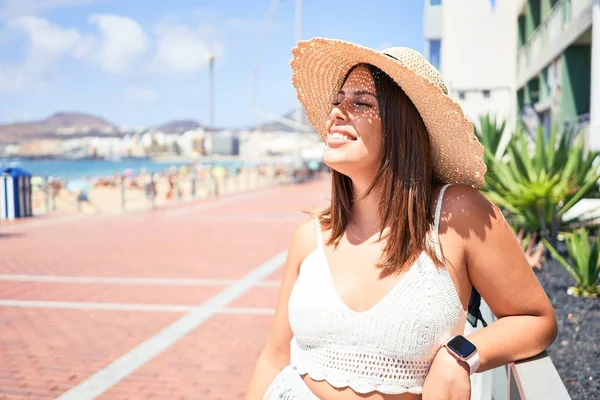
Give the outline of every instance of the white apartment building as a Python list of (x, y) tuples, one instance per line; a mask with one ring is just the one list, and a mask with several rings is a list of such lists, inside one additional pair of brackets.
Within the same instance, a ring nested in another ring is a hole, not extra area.
[(441, 71), (449, 90), (449, 95), (462, 106), (467, 116), (477, 125), (479, 116), (488, 113), (506, 121), (509, 126), (514, 126), (516, 119), (515, 85), (517, 40), (517, 3), (513, 0), (425, 0), (424, 16), (425, 56)]
[(554, 124), (569, 126), (584, 132), (587, 145), (594, 149), (600, 149), (600, 29), (592, 29), (600, 24), (600, 0), (518, 0), (518, 43), (516, 81), (517, 108), (537, 117), (541, 125), (547, 130)]

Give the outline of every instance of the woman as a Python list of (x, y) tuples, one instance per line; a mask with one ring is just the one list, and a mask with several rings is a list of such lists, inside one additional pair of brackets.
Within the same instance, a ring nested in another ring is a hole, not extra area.
[[(483, 149), (459, 106), (448, 97), (446, 88), (438, 71), (413, 49), (393, 48), (380, 52), (338, 40), (314, 39), (300, 43), (293, 51), (293, 82), (310, 121), (327, 144), (323, 160), (332, 170), (332, 193), (330, 206), (299, 227), (291, 242), (274, 323), (251, 380), (246, 399), (468, 399), (470, 395), (470, 375), (538, 354), (551, 344), (556, 335), (556, 321), (551, 304), (533, 273), (515, 236), (498, 209), (478, 192), (486, 170), (482, 160)], [(460, 335), (464, 332), (468, 302), (473, 288), (477, 289), (498, 319), (489, 326), (466, 337)]]

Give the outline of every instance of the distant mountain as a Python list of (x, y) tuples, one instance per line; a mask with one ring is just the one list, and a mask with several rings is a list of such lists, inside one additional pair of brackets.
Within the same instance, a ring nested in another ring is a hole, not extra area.
[[(117, 136), (122, 135), (117, 127), (103, 118), (95, 115), (76, 112), (58, 112), (45, 119), (35, 121), (0, 124), (0, 144), (17, 143), (29, 140), (48, 138), (59, 138), (63, 139), (90, 136)], [(154, 128), (167, 133), (179, 133), (203, 127), (201, 123), (192, 119), (171, 120)], [(288, 132), (295, 132), (294, 128), (276, 119), (261, 124), (261, 129)], [(283, 119), (294, 120), (295, 114), (293, 110), (281, 116)], [(218, 127), (213, 130), (218, 132), (229, 129), (224, 127)], [(303, 122), (307, 123), (306, 113)], [(256, 127), (249, 127), (245, 129), (253, 129)]]
[(70, 127), (88, 127), (94, 129), (98, 129), (115, 128), (115, 126), (104, 119), (100, 117), (89, 114), (79, 113), (60, 112), (54, 114), (41, 122), (51, 126), (67, 128)]
[(183, 133), (186, 131), (196, 129), (202, 127), (202, 126), (198, 121), (189, 119), (191, 120), (176, 120), (170, 121), (166, 123), (156, 127), (156, 129), (167, 133)]
[(70, 135), (92, 134), (105, 135), (114, 133), (116, 129), (114, 125), (100, 117), (88, 114), (72, 112), (59, 112), (43, 120), (27, 122), (20, 122), (9, 124), (0, 124), (0, 143), (14, 143), (26, 140), (62, 135), (66, 136)]

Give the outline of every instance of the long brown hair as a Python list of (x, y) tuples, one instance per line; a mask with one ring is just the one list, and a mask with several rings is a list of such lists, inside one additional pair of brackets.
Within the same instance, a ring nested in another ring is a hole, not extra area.
[[(395, 81), (380, 69), (370, 64), (359, 64), (350, 69), (346, 75), (344, 82), (355, 68), (363, 66), (369, 69), (374, 80), (382, 124), (383, 151), (379, 168), (364, 197), (370, 195), (377, 186), (380, 199), (378, 210), (381, 221), (380, 237), (385, 227), (390, 225), (390, 232), (381, 259), (377, 266), (382, 269), (383, 276), (399, 273), (416, 261), (423, 249), (428, 253), (437, 265), (442, 265), (433, 248), (426, 239), (429, 231), (432, 227), (431, 202), (432, 188), (435, 183), (430, 156), (429, 136), (421, 116), (412, 102)], [(351, 178), (332, 169), (332, 184), (331, 205), (317, 214), (323, 229), (332, 230), (327, 245), (337, 245), (342, 237), (349, 221), (354, 201)]]

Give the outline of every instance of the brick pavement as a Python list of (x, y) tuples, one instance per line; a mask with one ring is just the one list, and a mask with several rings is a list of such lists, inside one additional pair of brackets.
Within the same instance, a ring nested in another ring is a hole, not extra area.
[[(159, 210), (118, 215), (34, 221), (0, 227), (0, 399), (43, 399), (56, 398), (113, 366), (154, 337), (160, 338), (183, 317), (189, 315), (188, 310), (177, 306), (204, 307), (207, 317), (185, 335), (102, 390), (101, 399), (241, 399), (255, 359), (265, 340), (278, 290), (275, 281), (282, 277), (279, 271), (265, 273), (265, 280), (256, 285), (248, 278), (262, 265), (286, 248), (296, 225), (307, 217), (300, 211), (323, 204), (329, 192), (326, 180), (302, 185), (272, 188), (214, 199), (197, 201)], [(223, 305), (213, 301), (229, 290), (235, 299)]]

